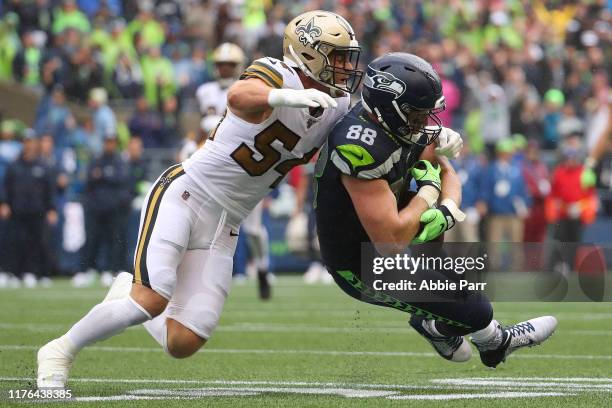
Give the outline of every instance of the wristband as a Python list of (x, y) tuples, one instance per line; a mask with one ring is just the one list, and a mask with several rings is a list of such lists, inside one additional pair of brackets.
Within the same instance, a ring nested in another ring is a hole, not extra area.
[(466, 216), (457, 206), (457, 205), (453, 200), (449, 198), (446, 198), (441, 201), (440, 205), (446, 207), (457, 222), (462, 222), (465, 220)]
[(417, 196), (422, 198), (428, 204), (429, 208), (433, 208), (438, 199), (440, 193), (438, 189), (432, 185), (426, 185), (418, 189)]
[(272, 89), (269, 91), (268, 98), (268, 105), (273, 108), (283, 105), (284, 101), (283, 93), (278, 91), (281, 91), (277, 89)]

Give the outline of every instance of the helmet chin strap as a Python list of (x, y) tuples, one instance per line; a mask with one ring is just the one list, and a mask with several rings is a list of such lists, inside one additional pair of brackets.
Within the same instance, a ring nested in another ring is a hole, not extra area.
[(361, 98), (361, 100), (362, 104), (366, 111), (376, 116), (377, 120), (388, 132), (393, 133), (382, 117), (382, 115), (379, 110), (379, 109), (375, 107), (373, 111), (363, 98)]
[(316, 78), (312, 73), (300, 59), (297, 55), (293, 48), (291, 44), (289, 44), (288, 48), (291, 55), (293, 59), (290, 59), (286, 56), (283, 57), (284, 61), (285, 62), (298, 67), (305, 75), (319, 84), (329, 89), (330, 93), (332, 97), (341, 97), (344, 93), (343, 91), (339, 91), (328, 84)]
[[(375, 115), (378, 121), (382, 126), (383, 128), (396, 137), (408, 143), (415, 143), (414, 139), (415, 137), (420, 138), (421, 132), (419, 132), (416, 134), (412, 134), (409, 136), (402, 136), (397, 134), (392, 131), (382, 117), (382, 115), (377, 107), (372, 110), (362, 97), (361, 99), (362, 105), (366, 111), (370, 113)], [(396, 109), (400, 112), (396, 102), (394, 100), (392, 103)], [(400, 115), (407, 123), (407, 119), (401, 112)]]

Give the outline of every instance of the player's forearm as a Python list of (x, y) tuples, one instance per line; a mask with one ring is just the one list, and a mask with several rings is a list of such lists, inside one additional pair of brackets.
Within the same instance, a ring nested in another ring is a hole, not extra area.
[(402, 245), (402, 249), (409, 245), (416, 235), (420, 226), (420, 218), (424, 211), (426, 211), (429, 207), (427, 201), (416, 195), (405, 208), (401, 209), (398, 215), (400, 220), (398, 240)]
[(439, 157), (438, 161), (441, 167), (441, 189), (440, 200), (441, 202), (447, 199), (452, 200), (460, 208), (462, 197), (462, 190), (461, 181), (448, 159), (444, 157)]
[(235, 112), (239, 112), (247, 114), (251, 114), (265, 111), (271, 108), (268, 102), (269, 95), (271, 88), (261, 81), (253, 79), (251, 80), (241, 80), (236, 82), (229, 88), (227, 97), (229, 107)]
[(400, 210), (398, 214), (381, 229), (386, 234), (386, 238), (375, 243), (377, 251), (384, 256), (391, 256), (397, 254), (402, 253), (405, 249), (412, 241), (416, 235), (420, 227), (420, 218), (423, 212), (429, 208), (427, 202), (421, 197), (415, 196), (406, 207)]

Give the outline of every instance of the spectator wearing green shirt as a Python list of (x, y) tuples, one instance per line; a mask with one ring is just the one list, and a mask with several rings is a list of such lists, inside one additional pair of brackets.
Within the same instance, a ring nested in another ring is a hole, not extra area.
[(154, 18), (152, 5), (148, 2), (141, 2), (140, 11), (136, 18), (128, 25), (127, 30), (133, 38), (138, 35), (139, 39), (139, 46), (143, 48), (160, 47), (165, 43), (165, 34), (163, 26)]
[(13, 62), (13, 74), (16, 80), (32, 88), (39, 88), (41, 81), (41, 77), (40, 73), (42, 56), (42, 52), (40, 48), (35, 45), (33, 32), (27, 31), (22, 35), (22, 48), (17, 54)]
[(0, 79), (7, 80), (11, 79), (13, 75), (13, 71), (12, 67), (15, 56), (21, 47), (19, 37), (17, 33), (17, 28), (19, 20), (18, 16), (14, 13), (11, 12), (6, 14), (0, 22)]
[(52, 26), (52, 32), (55, 34), (62, 32), (68, 28), (73, 28), (81, 32), (88, 33), (91, 29), (90, 23), (85, 14), (78, 9), (75, 0), (64, 0), (61, 8), (55, 12), (53, 25)]
[(164, 101), (176, 93), (176, 85), (173, 66), (170, 60), (162, 55), (159, 47), (151, 47), (141, 61), (141, 66), (143, 77), (145, 96), (150, 106), (156, 107), (160, 106), (160, 102)]

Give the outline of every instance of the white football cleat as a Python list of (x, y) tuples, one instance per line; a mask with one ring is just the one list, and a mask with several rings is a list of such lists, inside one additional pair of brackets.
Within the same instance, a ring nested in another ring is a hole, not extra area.
[(558, 324), (557, 319), (553, 316), (542, 316), (502, 328), (498, 323), (502, 337), (501, 342), (498, 346), (494, 347), (486, 343), (482, 344), (472, 341), (479, 350), (481, 359), (484, 365), (494, 368), (500, 363), (505, 361), (507, 356), (515, 351), (525, 347), (532, 347), (540, 344), (550, 337), (554, 332)]
[(65, 388), (70, 368), (74, 359), (73, 355), (66, 351), (65, 340), (61, 337), (48, 343), (39, 349), (37, 356), (38, 366), (37, 387), (40, 389), (50, 388), (61, 389)]
[(132, 288), (133, 274), (126, 272), (120, 272), (115, 278), (106, 296), (103, 300), (103, 302), (118, 299), (126, 298), (129, 294)]
[(464, 338), (463, 336), (453, 336), (449, 337), (437, 335), (433, 333), (430, 325), (434, 323), (434, 320), (427, 320), (419, 316), (412, 315), (409, 324), (422, 336), (429, 342), (440, 356), (447, 360), (455, 362), (466, 362), (472, 357), (472, 350), (468, 342)]

